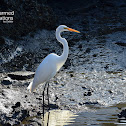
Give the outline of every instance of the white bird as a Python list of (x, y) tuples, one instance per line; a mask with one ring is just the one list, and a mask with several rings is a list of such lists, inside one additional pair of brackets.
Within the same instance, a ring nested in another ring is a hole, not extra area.
[(61, 32), (66, 31), (68, 31), (80, 33), (79, 31), (75, 30), (64, 25), (60, 25), (56, 30), (56, 38), (62, 45), (63, 43), (63, 52), (61, 56), (56, 55), (58, 54), (52, 53), (50, 54), (46, 57), (44, 59), (38, 67), (35, 73), (35, 75), (33, 81), (29, 84), (30, 85), (26, 88), (32, 92), (35, 90), (38, 85), (43, 83), (45, 82), (49, 82), (50, 79), (53, 78), (60, 69), (64, 64), (67, 59), (69, 51), (69, 49), (68, 44), (66, 39), (61, 37)]
[(63, 52), (61, 56), (56, 55), (58, 54), (52, 53), (50, 54), (46, 57), (45, 58), (38, 67), (35, 73), (35, 75), (33, 81), (34, 82), (31, 82), (27, 88), (29, 90), (32, 92), (35, 90), (38, 85), (43, 83), (46, 82), (45, 87), (44, 85), (43, 96), (43, 120), (44, 118), (44, 91), (46, 87), (47, 83), (48, 85), (47, 89), (48, 101), (48, 106), (50, 110), (49, 103), (49, 97), (48, 93), (49, 87), (49, 83), (48, 83), (51, 78), (53, 78), (63, 65), (67, 59), (69, 51), (69, 49), (68, 44), (66, 39), (61, 37), (61, 32), (66, 31), (68, 31), (80, 33), (79, 31), (75, 30), (64, 25), (60, 25), (56, 30), (56, 38), (62, 45), (63, 43)]

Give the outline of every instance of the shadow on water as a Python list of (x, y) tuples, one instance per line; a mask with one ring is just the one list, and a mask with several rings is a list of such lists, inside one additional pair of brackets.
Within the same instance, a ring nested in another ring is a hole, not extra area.
[(124, 122), (120, 123), (118, 119), (118, 113), (120, 113), (120, 109), (126, 106), (126, 103), (118, 104), (110, 107), (104, 108), (95, 108), (91, 107), (92, 110), (87, 112), (83, 112), (81, 113), (75, 114), (68, 110), (52, 110), (46, 113), (45, 112), (44, 118), (44, 122), (42, 122), (42, 126), (79, 126), (83, 125), (94, 126), (125, 126), (126, 124), (126, 122)]

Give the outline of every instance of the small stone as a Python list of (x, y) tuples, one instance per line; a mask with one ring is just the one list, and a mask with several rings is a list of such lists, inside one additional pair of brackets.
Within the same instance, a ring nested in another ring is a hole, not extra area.
[(85, 52), (86, 53), (90, 53), (91, 49), (89, 48), (87, 48)]
[(25, 95), (25, 98), (27, 98), (27, 95)]
[(107, 91), (111, 94), (114, 93), (110, 90)]
[(39, 111), (40, 112), (37, 112), (38, 117), (39, 116), (43, 113)]
[(68, 99), (71, 101), (75, 101), (75, 99)]
[(96, 57), (97, 55), (98, 54), (93, 54), (93, 57)]
[(85, 96), (91, 96), (92, 95), (91, 91), (87, 91), (89, 92), (85, 92), (84, 95)]
[(21, 106), (20, 102), (18, 102), (13, 106), (11, 107), (14, 109)]
[(35, 98), (38, 100), (42, 100), (42, 98)]
[(17, 102), (15, 105), (15, 107), (20, 107), (21, 103), (20, 105), (20, 102)]
[(82, 48), (82, 44), (81, 43), (78, 47), (78, 48)]
[(86, 102), (83, 104), (90, 105), (94, 105), (99, 103), (97, 102)]
[(71, 74), (70, 73), (70, 77), (73, 77), (75, 75)]
[(0, 82), (5, 85), (9, 85), (13, 83), (8, 80), (4, 80)]
[(59, 99), (57, 95), (55, 99), (56, 100), (58, 100)]
[(125, 109), (121, 111), (122, 112), (118, 114), (119, 119), (120, 118), (124, 118), (122, 117), (126, 118), (126, 109)]
[(109, 65), (107, 65), (103, 68), (108, 69), (109, 67)]
[(79, 105), (83, 106), (82, 105), (84, 104), (79, 102)]
[(85, 86), (82, 86), (82, 87), (84, 90), (87, 89)]
[(0, 45), (6, 44), (5, 43), (5, 41), (3, 37), (0, 37)]

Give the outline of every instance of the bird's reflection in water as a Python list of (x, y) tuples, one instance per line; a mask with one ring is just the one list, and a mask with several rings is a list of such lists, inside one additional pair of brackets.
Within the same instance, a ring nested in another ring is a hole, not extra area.
[(68, 125), (74, 122), (74, 120), (77, 115), (76, 115), (70, 111), (66, 110), (50, 110), (50, 111), (45, 113), (44, 118), (44, 122), (42, 118), (42, 126), (61, 126)]

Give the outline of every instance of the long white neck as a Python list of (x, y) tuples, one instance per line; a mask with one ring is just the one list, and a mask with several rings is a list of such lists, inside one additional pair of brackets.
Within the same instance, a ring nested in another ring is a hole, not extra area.
[(56, 30), (56, 38), (63, 46), (63, 52), (61, 56), (59, 57), (59, 61), (61, 65), (60, 66), (61, 68), (62, 66), (65, 62), (68, 56), (69, 50), (68, 44), (66, 39), (61, 37), (61, 35), (60, 35), (62, 31)]

